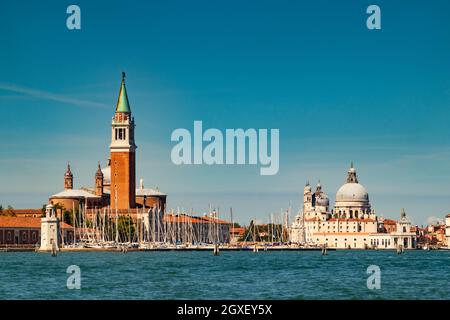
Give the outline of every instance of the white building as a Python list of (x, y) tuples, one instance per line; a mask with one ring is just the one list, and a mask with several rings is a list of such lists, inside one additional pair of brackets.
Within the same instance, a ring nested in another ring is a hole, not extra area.
[(290, 241), (294, 243), (325, 246), (336, 248), (372, 248), (393, 249), (400, 246), (404, 248), (416, 248), (416, 234), (410, 231), (411, 224), (407, 218), (403, 210), (400, 219), (396, 224), (396, 232), (387, 232), (383, 226), (383, 219), (379, 219), (370, 204), (368, 192), (358, 181), (355, 169), (352, 164), (348, 172), (346, 183), (340, 187), (336, 194), (336, 200), (334, 209), (330, 210), (328, 196), (322, 191), (322, 187), (319, 181), (314, 193), (308, 182), (304, 188), (303, 201), (303, 211), (296, 216), (290, 230)]
[(41, 243), (39, 251), (58, 251), (59, 249), (58, 245), (59, 241), (59, 221), (55, 213), (54, 206), (50, 204), (46, 206), (46, 216), (41, 219)]
[(445, 232), (445, 236), (447, 247), (450, 247), (450, 214), (447, 214), (445, 218), (445, 227), (446, 225)]

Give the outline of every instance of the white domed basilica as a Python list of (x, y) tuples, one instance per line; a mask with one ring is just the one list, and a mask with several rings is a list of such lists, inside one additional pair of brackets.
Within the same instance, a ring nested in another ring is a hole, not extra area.
[(389, 228), (390, 234), (386, 231), (383, 218), (378, 218), (371, 206), (368, 193), (364, 186), (359, 183), (356, 171), (352, 163), (348, 171), (346, 182), (337, 191), (334, 209), (330, 210), (329, 200), (319, 181), (314, 192), (308, 182), (304, 188), (303, 197), (303, 209), (295, 218), (290, 229), (290, 242), (305, 245), (318, 245), (339, 248), (376, 248), (391, 249), (400, 247), (405, 248), (414, 248), (416, 244), (416, 235), (410, 231), (410, 222), (406, 220), (406, 215), (402, 212), (402, 220), (397, 223), (397, 227)]
[(334, 217), (345, 218), (375, 218), (375, 216), (372, 212), (368, 193), (363, 185), (359, 184), (357, 177), (356, 171), (352, 164), (348, 172), (348, 175), (346, 183), (340, 187), (336, 194), (336, 200), (334, 212)]

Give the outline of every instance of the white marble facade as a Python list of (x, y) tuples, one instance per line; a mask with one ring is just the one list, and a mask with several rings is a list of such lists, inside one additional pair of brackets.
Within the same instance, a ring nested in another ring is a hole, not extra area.
[(400, 247), (413, 249), (416, 245), (416, 235), (410, 231), (411, 224), (402, 210), (401, 218), (397, 223), (396, 232), (386, 233), (382, 227), (382, 219), (378, 218), (371, 206), (366, 188), (359, 183), (353, 163), (348, 171), (346, 183), (339, 188), (336, 194), (336, 200), (334, 208), (330, 210), (329, 200), (319, 181), (314, 192), (308, 182), (305, 187), (303, 194), (303, 209), (295, 218), (290, 228), (290, 239), (291, 243), (325, 246), (345, 249), (349, 248), (356, 249), (368, 248), (391, 249)]

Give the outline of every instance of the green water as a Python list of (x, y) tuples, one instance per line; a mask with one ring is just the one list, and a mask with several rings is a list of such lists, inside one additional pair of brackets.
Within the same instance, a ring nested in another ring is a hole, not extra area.
[[(450, 251), (408, 251), (399, 256), (394, 251), (332, 251), (325, 257), (319, 252), (221, 252), (220, 256), (213, 256), (211, 252), (144, 252), (110, 253), (104, 252), (60, 253), (56, 258), (44, 253), (0, 253), (0, 299), (450, 299)], [(81, 272), (81, 290), (69, 290), (66, 285), (68, 275), (65, 270), (71, 265), (79, 265)], [(369, 290), (366, 283), (369, 276), (366, 272), (368, 265), (378, 265), (381, 270), (381, 289)]]

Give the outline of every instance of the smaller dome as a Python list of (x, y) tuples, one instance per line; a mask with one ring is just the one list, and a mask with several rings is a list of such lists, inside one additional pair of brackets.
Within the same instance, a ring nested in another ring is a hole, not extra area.
[(109, 165), (108, 167), (102, 168), (101, 171), (103, 175), (103, 181), (106, 185), (110, 184), (111, 180), (111, 168)]
[(316, 200), (316, 205), (323, 206), (329, 206), (329, 200), (327, 196), (326, 195), (322, 197), (320, 197), (317, 199)]

